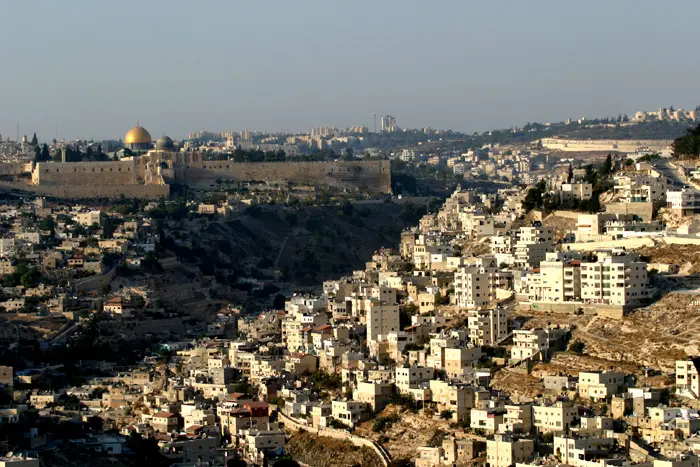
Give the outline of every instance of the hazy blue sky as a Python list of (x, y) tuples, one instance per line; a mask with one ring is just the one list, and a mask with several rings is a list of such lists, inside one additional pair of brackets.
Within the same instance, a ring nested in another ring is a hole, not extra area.
[(310, 130), (315, 125), (371, 125), (372, 112), (393, 114), (401, 127), (452, 128), (468, 132), (580, 116), (603, 116), (671, 105), (688, 108), (699, 104), (700, 61), (697, 57), (699, 2), (667, 0), (508, 1), (318, 0), (139, 0), (0, 0), (0, 134), (14, 136), (17, 122), (21, 133), (37, 132), (41, 140), (53, 138), (57, 123), (60, 137), (121, 137), (138, 120), (156, 137), (165, 132), (176, 138), (196, 129)]

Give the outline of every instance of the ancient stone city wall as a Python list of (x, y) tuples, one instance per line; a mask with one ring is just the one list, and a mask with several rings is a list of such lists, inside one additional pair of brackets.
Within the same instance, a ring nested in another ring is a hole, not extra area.
[(153, 199), (168, 198), (170, 195), (170, 186), (168, 185), (92, 185), (67, 185), (59, 184), (37, 185), (31, 185), (15, 182), (4, 182), (0, 181), (0, 189), (19, 190), (17, 191), (31, 192), (41, 196), (46, 196), (59, 198), (78, 199), (105, 198), (117, 198), (123, 195), (128, 198)]
[(0, 163), (0, 176), (7, 175), (19, 176), (27, 172), (31, 172), (32, 168), (32, 163), (16, 162), (14, 163)]
[[(303, 185), (325, 185), (346, 189), (361, 189), (369, 193), (378, 194), (391, 192), (391, 181), (390, 162), (386, 161), (237, 163), (230, 161), (202, 161), (200, 153), (157, 153), (128, 161), (57, 163), (37, 163), (32, 172), (32, 183), (40, 188), (34, 191), (57, 197), (82, 197), (117, 196), (122, 193), (126, 196), (147, 197), (168, 196), (169, 186), (144, 184), (147, 164), (154, 170), (164, 161), (163, 174), (167, 171), (175, 174), (171, 182), (208, 185), (215, 183), (217, 179), (228, 179), (242, 181), (261, 181), (275, 183), (293, 183)], [(8, 168), (9, 173), (20, 168)]]
[(540, 141), (545, 148), (566, 151), (611, 151), (634, 152), (641, 148), (647, 148), (651, 151), (662, 151), (670, 146), (674, 142), (671, 140), (582, 140), (570, 139), (544, 138)]
[(391, 177), (389, 161), (328, 162), (288, 162), (266, 163), (236, 163), (229, 161), (203, 161), (201, 169), (191, 166), (183, 172), (184, 183), (214, 183), (217, 178), (223, 178), (244, 181), (289, 182), (304, 185), (327, 185), (342, 188), (360, 188), (371, 193), (391, 193)]
[(57, 163), (38, 163), (34, 171), (34, 183), (41, 185), (127, 185), (138, 183), (134, 161), (109, 161), (105, 162), (79, 162)]

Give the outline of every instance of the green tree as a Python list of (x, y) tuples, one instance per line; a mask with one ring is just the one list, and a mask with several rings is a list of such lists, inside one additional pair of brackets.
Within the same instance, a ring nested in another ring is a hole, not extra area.
[(30, 143), (32, 146), (37, 147), (38, 145), (38, 139), (36, 133), (34, 133)]
[(41, 150), (38, 146), (34, 146), (34, 156), (33, 158), (34, 162), (40, 162), (41, 160)]
[(687, 129), (685, 135), (680, 137), (675, 140), (672, 146), (673, 148), (673, 153), (674, 157), (688, 157), (697, 158), (700, 154), (700, 124), (696, 127)]
[(583, 355), (583, 354), (585, 350), (585, 343), (579, 340), (575, 340), (569, 347), (569, 350), (577, 354), (578, 355)]
[(49, 150), (48, 145), (44, 143), (41, 148), (40, 160), (43, 162), (52, 160)]
[(606, 158), (604, 164), (602, 168), (602, 172), (604, 175), (608, 175), (612, 173), (613, 167), (612, 157), (610, 153), (609, 153)]

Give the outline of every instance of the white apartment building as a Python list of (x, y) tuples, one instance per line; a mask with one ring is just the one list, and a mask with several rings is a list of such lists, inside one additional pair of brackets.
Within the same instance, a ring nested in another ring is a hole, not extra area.
[(508, 233), (503, 235), (495, 235), (490, 238), (490, 249), (491, 253), (496, 259), (497, 265), (506, 264), (510, 267), (514, 262), (515, 258), (513, 253), (517, 239)]
[(614, 438), (584, 437), (579, 438), (563, 437), (556, 436), (554, 439), (554, 451), (560, 453), (562, 462), (569, 466), (576, 467), (590, 466), (592, 461), (590, 459), (609, 453), (615, 445), (616, 441)]
[(569, 401), (560, 401), (550, 406), (533, 406), (533, 417), (534, 415), (533, 425), (541, 432), (560, 432), (568, 430), (571, 425), (578, 415), (578, 408)]
[(499, 433), (529, 433), (532, 429), (532, 423), (533, 416), (532, 405), (528, 404), (522, 404), (520, 405), (507, 405), (504, 407), (506, 411), (502, 422), (498, 429)]
[(95, 210), (87, 212), (82, 212), (77, 214), (76, 217), (77, 222), (84, 226), (101, 225), (104, 218), (103, 213), (99, 210)]
[(620, 387), (624, 382), (624, 373), (609, 371), (601, 372), (579, 372), (578, 392), (580, 397), (590, 398), (598, 401), (605, 400), (613, 395), (618, 393)]
[(581, 295), (581, 261), (578, 259), (569, 259), (571, 255), (555, 252), (553, 253), (547, 253), (546, 259), (540, 263), (539, 271), (528, 276), (528, 283), (531, 299), (535, 301), (555, 302), (576, 301), (580, 299)]
[(516, 439), (511, 436), (496, 434), (493, 440), (487, 440), (487, 462), (490, 467), (508, 467), (531, 460), (534, 454), (534, 440), (530, 439)]
[(459, 231), (463, 233), (468, 238), (473, 239), (486, 236), (493, 236), (496, 232), (496, 228), (493, 216), (477, 214), (470, 212), (459, 212), (458, 219)]
[(434, 378), (434, 369), (430, 368), (415, 366), (409, 367), (397, 367), (395, 371), (395, 384), (398, 391), (404, 394), (410, 394), (412, 389), (418, 389), (428, 385), (429, 381)]
[(561, 329), (543, 329), (518, 330), (513, 331), (513, 345), (511, 349), (511, 360), (522, 360), (538, 356), (539, 360), (547, 357), (551, 342), (563, 336), (565, 331)]
[(496, 309), (487, 310), (470, 310), (468, 313), (468, 326), (469, 336), (471, 340), (475, 345), (484, 346), (494, 346), (508, 335), (507, 313), (504, 309)]
[(495, 433), (503, 422), (506, 411), (503, 407), (492, 407), (488, 408), (473, 408), (470, 413), (470, 427), (473, 429), (477, 429), (484, 430), (490, 433)]
[(569, 200), (588, 200), (592, 198), (593, 188), (590, 183), (568, 183), (562, 185), (560, 189), (555, 191), (558, 196), (561, 204)]
[(351, 427), (360, 422), (361, 415), (367, 406), (365, 403), (357, 401), (332, 401), (332, 407), (331, 409), (332, 417), (347, 426)]
[(371, 303), (366, 313), (367, 337), (367, 342), (372, 342), (377, 341), (379, 335), (386, 334), (393, 332), (399, 331), (400, 327), (399, 310), (398, 304), (394, 303), (388, 303), (374, 299)]
[(606, 222), (604, 227), (606, 235), (616, 239), (638, 236), (642, 236), (646, 234), (651, 234), (664, 231), (662, 222), (657, 220), (653, 221), (629, 221), (617, 220)]
[(671, 190), (667, 191), (666, 196), (667, 207), (682, 216), (690, 216), (700, 213), (700, 190), (688, 188), (684, 188), (681, 190)]
[(555, 251), (553, 232), (551, 228), (540, 226), (533, 226), (520, 228), (517, 241), (514, 247), (515, 265), (520, 268), (529, 268), (537, 266), (542, 261), (546, 259), (546, 253)]
[(444, 367), (447, 377), (452, 378), (457, 378), (465, 376), (471, 371), (482, 356), (482, 352), (480, 347), (458, 347), (454, 348), (444, 348), (444, 357), (445, 363)]
[(460, 307), (472, 309), (488, 306), (496, 300), (496, 289), (500, 286), (505, 286), (505, 277), (499, 273), (495, 257), (491, 256), (477, 257), (475, 262), (469, 265), (459, 268), (455, 273), (454, 286), (455, 290), (453, 299), (455, 304)]
[(445, 367), (445, 351), (447, 348), (456, 347), (460, 344), (460, 340), (456, 337), (452, 336), (433, 334), (431, 337), (429, 343), (430, 348), (426, 360), (427, 366), (433, 368), (440, 369)]
[(650, 296), (647, 273), (647, 263), (637, 260), (637, 257), (629, 254), (617, 254), (613, 252), (599, 251), (596, 263), (581, 263), (581, 297), (584, 302), (618, 306), (641, 306)]
[(676, 385), (677, 391), (680, 395), (695, 398), (700, 398), (700, 380), (698, 377), (698, 367), (700, 364), (700, 359), (696, 358), (688, 358), (690, 359), (676, 361)]
[(437, 406), (438, 411), (449, 410), (453, 412), (453, 420), (463, 420), (474, 406), (474, 390), (471, 386), (459, 384), (451, 384), (450, 382), (437, 380), (430, 380), (429, 385), (432, 395), (432, 400)]

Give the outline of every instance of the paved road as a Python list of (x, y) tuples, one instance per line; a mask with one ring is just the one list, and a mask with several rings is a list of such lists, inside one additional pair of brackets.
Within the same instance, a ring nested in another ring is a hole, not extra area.
[(669, 180), (671, 184), (680, 187), (687, 185), (690, 185), (684, 174), (677, 168), (673, 167), (668, 159), (662, 159), (664, 158), (653, 161), (654, 169)]

